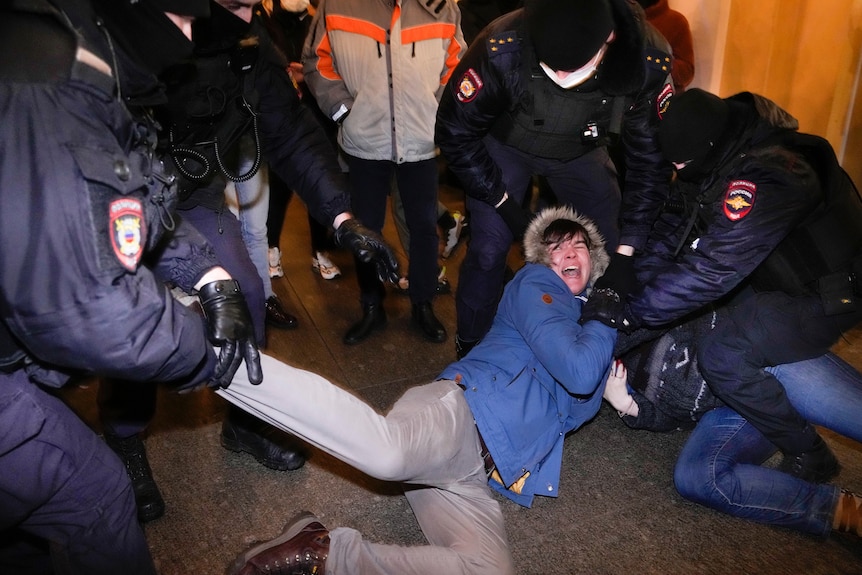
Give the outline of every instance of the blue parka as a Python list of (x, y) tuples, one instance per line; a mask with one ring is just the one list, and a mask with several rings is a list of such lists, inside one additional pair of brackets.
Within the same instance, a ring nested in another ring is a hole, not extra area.
[[(490, 486), (522, 505), (530, 507), (534, 495), (557, 496), (564, 437), (596, 415), (602, 401), (602, 391), (616, 339), (616, 331), (596, 321), (578, 324), (586, 294), (573, 295), (560, 277), (543, 262), (535, 261), (526, 264), (506, 287), (491, 329), (482, 341), (463, 359), (448, 366), (439, 377), (459, 382), (465, 389), (465, 397), (473, 413), (478, 429), (492, 456), (505, 486), (491, 479)], [(556, 208), (542, 213), (528, 229), (524, 243), (536, 240), (548, 223), (560, 217), (576, 217), (570, 208)], [(592, 239), (592, 278), (601, 274), (608, 263), (603, 243), (593, 225), (589, 223)], [(519, 494), (507, 488), (528, 472), (529, 476)]]

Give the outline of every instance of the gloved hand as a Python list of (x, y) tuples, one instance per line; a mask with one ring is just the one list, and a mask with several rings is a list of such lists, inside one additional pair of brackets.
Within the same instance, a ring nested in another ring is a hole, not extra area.
[(232, 279), (209, 282), (199, 289), (199, 299), (209, 327), (211, 341), (220, 347), (219, 357), (210, 386), (225, 388), (229, 386), (241, 362), (245, 359), (249, 382), (257, 386), (263, 379), (259, 350), (254, 339), (254, 330), (246, 302), (237, 281)]
[(503, 203), (495, 208), (497, 212), (501, 217), (514, 235), (515, 239), (519, 240), (523, 238), (525, 232), (533, 216), (526, 210), (515, 200), (507, 196)]
[(619, 253), (615, 253), (611, 255), (610, 263), (604, 274), (595, 281), (594, 289), (598, 289), (609, 288), (618, 294), (623, 300), (637, 287), (637, 282), (634, 270), (634, 260), (633, 256), (627, 256)]
[(609, 288), (593, 289), (587, 302), (583, 306), (579, 323), (583, 325), (588, 321), (599, 321), (610, 327), (626, 331), (633, 327), (626, 317), (625, 303), (615, 291)]
[(363, 262), (376, 264), (379, 279), (384, 282), (388, 281), (396, 284), (400, 278), (398, 262), (392, 250), (379, 234), (367, 228), (355, 218), (350, 218), (342, 222), (335, 232), (334, 237), (339, 246), (349, 248), (358, 259)]

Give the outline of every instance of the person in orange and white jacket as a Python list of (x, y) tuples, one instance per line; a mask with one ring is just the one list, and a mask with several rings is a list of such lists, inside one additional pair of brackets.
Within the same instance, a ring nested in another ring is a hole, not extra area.
[[(303, 68), (306, 82), (323, 112), (339, 125), (338, 142), (349, 168), (353, 211), (369, 228), (382, 231), (393, 172), (401, 194), (411, 240), (409, 250), (412, 321), (426, 339), (439, 343), (446, 341), (446, 331), (434, 315), (431, 303), (436, 291), (438, 238), (436, 220), (438, 184), (434, 131), (437, 107), (441, 94), (466, 47), (460, 25), (461, 14), (454, 0), (372, 0), (360, 2), (349, 0), (321, 0), (303, 50)], [(363, 318), (348, 330), (343, 342), (357, 344), (387, 323), (382, 305), (384, 290), (374, 268), (357, 262)]]

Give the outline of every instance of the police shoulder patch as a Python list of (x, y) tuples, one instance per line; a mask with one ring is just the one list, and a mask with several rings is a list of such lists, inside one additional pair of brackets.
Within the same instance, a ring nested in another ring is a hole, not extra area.
[(135, 271), (142, 258), (145, 242), (146, 228), (144, 224), (143, 209), (140, 199), (127, 197), (114, 200), (108, 205), (109, 227), (110, 238), (114, 254), (123, 267), (130, 271)]
[(673, 86), (669, 83), (666, 83), (659, 94), (656, 99), (656, 112), (659, 119), (662, 119), (664, 114), (667, 110), (671, 99), (674, 94)]
[(736, 221), (740, 220), (749, 214), (754, 205), (756, 197), (756, 184), (750, 181), (744, 180), (732, 180), (728, 186), (724, 200), (724, 213), (727, 218), (732, 221)]
[(469, 68), (462, 76), (458, 83), (457, 99), (463, 103), (471, 102), (476, 97), (483, 87), (483, 82), (480, 76), (473, 68)]

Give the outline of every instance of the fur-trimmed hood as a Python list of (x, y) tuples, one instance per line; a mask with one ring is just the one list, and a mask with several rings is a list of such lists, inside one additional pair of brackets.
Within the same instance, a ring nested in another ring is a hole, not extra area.
[(608, 266), (610, 258), (605, 248), (605, 240), (593, 221), (577, 213), (569, 206), (558, 206), (544, 209), (538, 213), (527, 228), (523, 241), (525, 260), (529, 263), (536, 263), (546, 265), (550, 264), (547, 248), (542, 242), (542, 236), (545, 230), (553, 221), (561, 219), (571, 220), (580, 224), (586, 229), (591, 243), (590, 255), (591, 259), (591, 271), (588, 292), (597, 278), (603, 274)]

